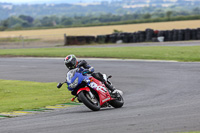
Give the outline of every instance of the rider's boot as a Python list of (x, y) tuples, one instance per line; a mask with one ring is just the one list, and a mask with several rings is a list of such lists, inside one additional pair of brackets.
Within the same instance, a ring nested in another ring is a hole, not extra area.
[[(105, 86), (111, 91), (111, 95), (113, 95), (114, 97), (119, 97), (120, 95), (123, 95), (123, 92), (122, 91), (118, 90), (113, 86), (112, 85), (106, 82), (104, 82)], [(121, 94), (119, 95), (119, 94)]]
[(115, 87), (106, 82), (104, 82), (105, 86), (111, 91), (111, 93), (115, 94), (116, 93), (115, 89), (116, 91)]

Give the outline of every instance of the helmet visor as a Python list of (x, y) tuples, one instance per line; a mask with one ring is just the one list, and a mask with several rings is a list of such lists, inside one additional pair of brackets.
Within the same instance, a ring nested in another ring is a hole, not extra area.
[(70, 69), (71, 69), (75, 68), (76, 64), (76, 59), (72, 59), (70, 62), (66, 62), (65, 65)]
[(74, 68), (74, 64), (71, 62), (67, 63), (64, 64), (70, 69)]

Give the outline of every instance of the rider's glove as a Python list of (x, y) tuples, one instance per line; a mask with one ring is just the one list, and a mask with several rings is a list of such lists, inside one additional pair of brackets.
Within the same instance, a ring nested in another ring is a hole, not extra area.
[(82, 71), (82, 74), (85, 75), (89, 73), (89, 71), (90, 70), (86, 69)]
[(94, 68), (92, 66), (91, 68), (90, 66), (89, 71), (90, 74), (94, 72)]

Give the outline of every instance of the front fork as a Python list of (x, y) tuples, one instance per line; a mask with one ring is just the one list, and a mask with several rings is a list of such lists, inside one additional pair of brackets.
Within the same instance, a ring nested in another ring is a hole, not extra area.
[(95, 97), (91, 91), (88, 92), (91, 98), (94, 99)]

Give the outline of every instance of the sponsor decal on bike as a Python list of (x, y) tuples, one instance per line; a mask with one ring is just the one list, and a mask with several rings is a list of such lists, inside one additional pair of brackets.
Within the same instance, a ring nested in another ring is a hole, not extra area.
[(108, 91), (107, 90), (104, 86), (98, 86), (95, 82), (91, 82), (90, 85), (91, 88), (95, 89), (104, 93)]
[(99, 86), (95, 89), (104, 93), (108, 92), (107, 91), (106, 88), (101, 86)]
[(106, 102), (106, 101), (110, 100), (110, 97), (107, 98), (103, 100), (102, 101), (102, 102)]
[(89, 85), (91, 88), (96, 89), (98, 85), (94, 82), (91, 82)]

